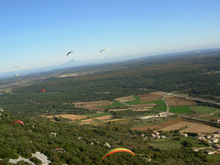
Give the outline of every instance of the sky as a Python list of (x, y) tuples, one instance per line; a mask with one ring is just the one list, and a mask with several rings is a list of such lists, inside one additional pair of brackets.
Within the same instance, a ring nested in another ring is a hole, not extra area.
[[(0, 73), (18, 70), (22, 70), (66, 63), (73, 59), (73, 61), (95, 60), (99, 59), (121, 57), (132, 56), (145, 56), (183, 51), (213, 48), (220, 48), (220, 0), (120, 0), (34, 0), (1, 0), (0, 5)], [(108, 49), (111, 51), (99, 53), (101, 49)], [(70, 50), (75, 52), (66, 57), (66, 55)]]

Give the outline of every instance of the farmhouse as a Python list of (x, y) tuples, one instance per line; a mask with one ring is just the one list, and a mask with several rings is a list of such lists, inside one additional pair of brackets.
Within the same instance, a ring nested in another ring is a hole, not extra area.
[(213, 138), (220, 137), (220, 134), (212, 134), (212, 136)]
[(218, 144), (213, 144), (214, 147), (219, 151), (220, 151), (220, 145)]
[(216, 139), (214, 138), (210, 140), (214, 143), (218, 143), (219, 139)]
[(211, 138), (211, 136), (209, 135), (204, 136), (207, 138)]
[(188, 135), (184, 133), (182, 133), (181, 136), (188, 137)]
[(204, 151), (205, 153), (210, 154), (214, 154), (215, 152), (211, 150), (206, 150), (208, 151)]
[(191, 149), (195, 152), (198, 152), (200, 150), (197, 148), (192, 147)]

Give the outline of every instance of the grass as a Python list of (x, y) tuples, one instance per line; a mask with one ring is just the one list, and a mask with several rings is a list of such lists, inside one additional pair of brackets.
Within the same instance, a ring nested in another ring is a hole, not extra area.
[(163, 139), (158, 139), (154, 141), (150, 141), (149, 144), (154, 147), (157, 148), (161, 149), (162, 150), (176, 149), (180, 149), (181, 147), (181, 142), (177, 140), (173, 140), (172, 138), (167, 138)]
[(132, 101), (128, 101), (124, 103), (131, 105), (142, 104), (147, 104), (147, 102), (142, 102), (139, 96), (134, 95), (132, 96), (136, 99)]
[(207, 158), (215, 158), (216, 160), (220, 160), (220, 154), (213, 154), (211, 155), (207, 155)]
[(219, 109), (211, 107), (205, 106), (191, 106), (190, 109), (196, 113), (203, 115), (209, 114), (214, 112), (218, 110)]
[(166, 112), (167, 111), (167, 107), (164, 101), (162, 100), (158, 100), (156, 101), (148, 102), (148, 104), (153, 103), (157, 105), (153, 108), (155, 110), (162, 111)]
[(187, 137), (188, 138), (184, 137), (180, 137), (180, 140), (174, 140), (174, 138), (173, 137), (169, 137), (164, 139), (159, 139), (152, 141), (149, 142), (149, 144), (156, 148), (163, 149), (161, 150), (176, 149), (180, 149), (182, 145), (182, 141), (186, 140), (190, 141), (193, 145), (193, 147), (201, 148), (204, 147), (208, 147), (202, 143), (198, 140), (193, 138)]
[(191, 113), (190, 106), (183, 106), (181, 107), (170, 107), (169, 110), (170, 112), (175, 113)]

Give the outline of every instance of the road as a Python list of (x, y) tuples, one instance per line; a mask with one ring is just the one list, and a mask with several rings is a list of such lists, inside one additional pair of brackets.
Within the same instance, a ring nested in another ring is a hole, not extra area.
[(167, 107), (167, 110), (165, 115), (169, 115), (170, 114), (169, 109), (169, 107), (165, 99), (165, 97), (168, 95), (166, 94), (162, 99), (165, 103)]

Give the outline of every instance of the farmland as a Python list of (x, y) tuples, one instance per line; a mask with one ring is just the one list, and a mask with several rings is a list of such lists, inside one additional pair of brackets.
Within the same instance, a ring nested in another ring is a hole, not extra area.
[(190, 106), (183, 106), (179, 107), (170, 107), (170, 112), (175, 113), (191, 113)]
[(192, 101), (193, 100), (188, 100), (181, 98), (173, 96), (167, 96), (165, 99), (170, 107), (183, 106), (189, 106), (196, 105), (196, 102)]
[(190, 107), (191, 111), (192, 111), (199, 114), (204, 115), (210, 114), (218, 110), (219, 109), (211, 107), (203, 106), (192, 106)]
[(197, 123), (182, 121), (184, 122), (182, 122), (175, 124), (171, 125), (161, 129), (161, 130), (165, 131), (176, 130), (184, 127), (186, 126), (188, 127), (184, 129), (179, 132), (189, 132), (200, 133), (198, 132), (203, 133), (213, 133), (220, 130), (219, 128), (211, 127), (212, 126)]
[(157, 139), (149, 142), (151, 143), (148, 143), (154, 147), (159, 148), (165, 150), (176, 149), (180, 149), (182, 147), (181, 143), (183, 140), (187, 140), (191, 142), (193, 145), (193, 147), (200, 147), (198, 148), (204, 147), (208, 147), (199, 141), (193, 138), (188, 138), (182, 137), (179, 139), (178, 140), (174, 137), (167, 137), (169, 138), (161, 139)]

